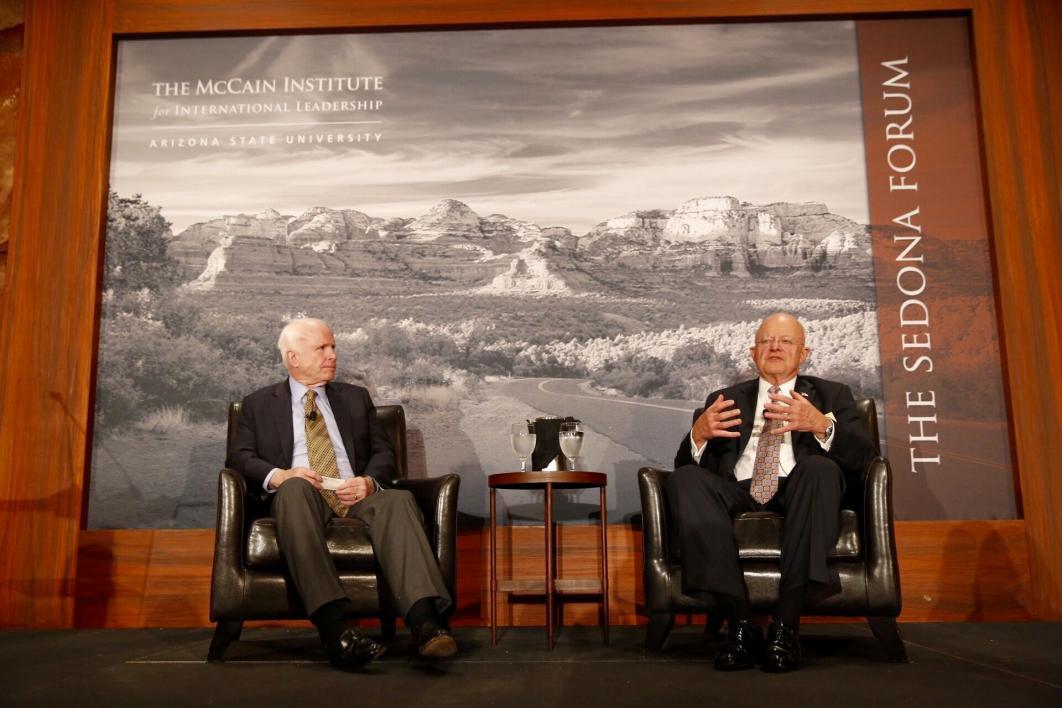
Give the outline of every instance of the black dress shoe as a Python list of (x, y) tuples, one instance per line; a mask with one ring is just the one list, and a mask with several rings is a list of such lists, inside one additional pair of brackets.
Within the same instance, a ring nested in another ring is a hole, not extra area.
[(748, 670), (763, 659), (765, 643), (761, 629), (749, 620), (737, 621), (730, 621), (730, 629), (726, 641), (716, 656), (714, 662), (714, 669), (724, 671)]
[(445, 659), (453, 657), (457, 652), (457, 643), (452, 633), (447, 629), (429, 621), (422, 624), (413, 630), (413, 640), (420, 657), (431, 660)]
[(800, 667), (801, 659), (801, 653), (797, 629), (790, 624), (780, 620), (771, 621), (767, 636), (767, 644), (763, 667), (765, 671), (776, 673), (793, 671)]
[(385, 647), (371, 638), (359, 634), (352, 629), (347, 628), (340, 636), (337, 646), (329, 649), (329, 658), (331, 663), (338, 668), (349, 669), (359, 668), (376, 659), (384, 653)]

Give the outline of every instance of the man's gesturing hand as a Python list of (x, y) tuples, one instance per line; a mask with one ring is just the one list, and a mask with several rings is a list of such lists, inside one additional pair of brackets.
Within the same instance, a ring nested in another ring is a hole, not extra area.
[(364, 476), (360, 476), (345, 480), (335, 492), (340, 501), (347, 506), (351, 506), (359, 502), (375, 492), (375, 486), (372, 479)]
[(741, 423), (740, 410), (734, 406), (734, 400), (724, 399), (723, 395), (719, 394), (718, 398), (708, 407), (702, 413), (695, 422), (692, 431), (692, 437), (698, 448), (706, 442), (718, 437), (731, 438), (736, 438), (741, 435), (736, 429)]
[(831, 423), (830, 419), (821, 413), (809, 400), (794, 389), (789, 396), (778, 394), (769, 394), (771, 401), (765, 405), (765, 417), (771, 420), (781, 420), (784, 425), (770, 432), (778, 435), (793, 431), (811, 432), (821, 439), (825, 436), (827, 429)]
[(291, 478), (298, 477), (305, 479), (313, 486), (317, 489), (321, 489), (321, 477), (311, 469), (304, 467), (298, 467), (290, 469), (283, 469), (277, 470), (269, 480), (270, 487), (279, 488), (281, 484)]

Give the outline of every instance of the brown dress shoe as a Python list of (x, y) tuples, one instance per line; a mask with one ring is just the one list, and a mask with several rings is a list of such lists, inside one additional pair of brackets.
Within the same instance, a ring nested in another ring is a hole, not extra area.
[(425, 659), (434, 660), (452, 658), (457, 652), (457, 643), (450, 630), (439, 626), (430, 621), (422, 624), (413, 631), (413, 640), (419, 656)]

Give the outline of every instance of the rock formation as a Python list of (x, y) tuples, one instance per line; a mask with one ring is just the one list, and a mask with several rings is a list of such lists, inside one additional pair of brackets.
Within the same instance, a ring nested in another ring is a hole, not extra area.
[(819, 203), (753, 205), (729, 196), (693, 198), (671, 211), (634, 212), (599, 223), (579, 243), (579, 248), (588, 258), (611, 259), (631, 267), (703, 267), (710, 273), (722, 275), (757, 275), (781, 268), (801, 268), (815, 271), (833, 267), (854, 267), (869, 265), (870, 243), (866, 227), (829, 212), (825, 204)]
[(434, 240), (443, 237), (458, 237), (478, 239), (483, 236), (480, 226), (481, 219), (474, 211), (462, 202), (451, 199), (444, 199), (430, 209), (428, 212), (407, 225), (408, 238), (420, 241)]
[(563, 227), (544, 227), (496, 213), (483, 218), (463, 202), (445, 198), (419, 217), (377, 218), (356, 210), (314, 207), (293, 218), (269, 209), (255, 215), (238, 214), (196, 224), (169, 240), (170, 253), (185, 265), (190, 277), (189, 288), (210, 288), (221, 277), (270, 274), (397, 277), (401, 274), (494, 292), (548, 293), (590, 289), (603, 272), (620, 268), (647, 272), (695, 270), (709, 275), (753, 277), (782, 272), (869, 267), (870, 243), (867, 227), (828, 211), (823, 203), (753, 205), (728, 196), (694, 198), (671, 210), (636, 210), (604, 221), (579, 238)]
[(511, 260), (507, 270), (495, 276), (490, 283), (480, 288), (480, 292), (536, 294), (569, 292), (571, 290), (561, 277), (552, 272), (543, 246), (539, 244), (516, 254)]
[(297, 247), (322, 243), (338, 243), (357, 239), (378, 238), (379, 234), (375, 227), (381, 220), (375, 220), (363, 213), (355, 210), (334, 210), (321, 207), (316, 207), (293, 220), (288, 226), (286, 233), (286, 242), (290, 245)]

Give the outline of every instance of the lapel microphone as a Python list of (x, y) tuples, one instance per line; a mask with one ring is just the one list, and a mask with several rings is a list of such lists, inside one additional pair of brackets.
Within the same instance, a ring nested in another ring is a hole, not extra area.
[(315, 409), (305, 414), (305, 421), (315, 421), (317, 417), (317, 413), (316, 409)]

